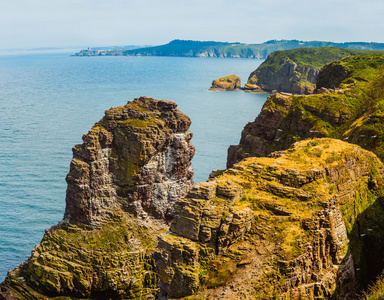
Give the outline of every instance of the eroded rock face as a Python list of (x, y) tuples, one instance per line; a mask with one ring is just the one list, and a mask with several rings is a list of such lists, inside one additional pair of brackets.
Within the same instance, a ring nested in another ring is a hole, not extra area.
[[(217, 177), (195, 186), (185, 199), (179, 200), (175, 205), (176, 216), (168, 233), (160, 236), (154, 257), (160, 280), (160, 295), (164, 298), (183, 297), (192, 294), (210, 299), (250, 299), (256, 295), (261, 299), (270, 299), (277, 296), (292, 299), (352, 299), (364, 278), (375, 278), (376, 274), (369, 273), (367, 266), (372, 269), (384, 248), (379, 237), (383, 236), (381, 218), (363, 215), (368, 208), (375, 204), (376, 216), (384, 212), (381, 198), (384, 194), (384, 167), (375, 155), (354, 145), (332, 139), (316, 139), (297, 143), (289, 150), (279, 152), (268, 158), (247, 158)], [(378, 233), (373, 257), (365, 256), (361, 237), (367, 234), (373, 235), (373, 231)]]
[(368, 150), (373, 151), (380, 159), (384, 160), (384, 141), (381, 129), (383, 123), (382, 110), (380, 103), (384, 85), (381, 69), (384, 64), (384, 57), (378, 53), (371, 55), (350, 57), (330, 64), (322, 68), (317, 85), (317, 93), (312, 95), (298, 96), (281, 93), (270, 96), (265, 103), (260, 113), (254, 121), (247, 124), (242, 132), (241, 139), (239, 145), (231, 146), (228, 151), (227, 167), (231, 167), (235, 163), (246, 157), (255, 156), (265, 156), (275, 151), (288, 149), (294, 142), (309, 138), (330, 137), (337, 138), (357, 144)]
[[(296, 107), (292, 97), (286, 94), (277, 94), (269, 96), (256, 120), (247, 124), (241, 133), (240, 145), (231, 145), (228, 150), (227, 163), (227, 168), (247, 157), (258, 156), (266, 156), (277, 150), (283, 150), (289, 148), (296, 140), (296, 136), (303, 138), (315, 138), (326, 137), (327, 134), (316, 129), (311, 123), (304, 119), (304, 113), (301, 109)], [(312, 112), (317, 115), (327, 115), (329, 119), (340, 125), (343, 121), (348, 120), (350, 116), (347, 114), (337, 117), (331, 112), (323, 111), (319, 111), (313, 108)]]
[(248, 79), (248, 83), (245, 85), (244, 90), (258, 92), (263, 91), (270, 92), (274, 90), (278, 92), (287, 92), (297, 94), (311, 94), (315, 89), (316, 80), (320, 70), (318, 69), (305, 67), (296, 63), (287, 57), (277, 71), (267, 68), (260, 68), (251, 73)]
[(96, 225), (114, 209), (118, 208), (144, 218), (148, 215), (164, 220), (171, 211), (172, 204), (180, 197), (184, 197), (191, 187), (193, 183), (192, 177), (191, 160), (194, 154), (194, 148), (190, 142), (192, 135), (188, 130), (190, 123), (189, 118), (176, 109), (177, 103), (142, 97), (122, 107), (112, 108), (107, 111), (104, 118), (97, 123), (83, 138), (84, 143), (73, 148), (74, 155), (67, 178), (68, 187), (66, 201), (66, 209), (64, 219), (72, 223), (83, 223)]
[(191, 162), (195, 150), (191, 143), (192, 133), (188, 131), (191, 122), (189, 118), (177, 109), (174, 102), (141, 97), (121, 107), (112, 108), (106, 111), (104, 116), (83, 138), (83, 144), (75, 146), (69, 172), (66, 179), (68, 184), (64, 220), (57, 225), (47, 230), (40, 244), (35, 247), (30, 258), (9, 274), (1, 286), (0, 299), (46, 299), (57, 296), (99, 299), (155, 299), (158, 289), (157, 284), (158, 278), (155, 270), (152, 256), (157, 243), (157, 235), (167, 230), (167, 219), (173, 216), (173, 206), (177, 199), (185, 197), (193, 185)]
[(316, 86), (317, 89), (325, 88), (332, 89), (339, 88), (342, 81), (343, 81), (350, 76), (351, 71), (337, 62), (333, 63), (331, 63), (323, 67), (317, 79)]
[(253, 220), (252, 210), (247, 207), (243, 209), (234, 208), (230, 207), (243, 196), (244, 190), (241, 186), (229, 181), (212, 180), (208, 182), (196, 184), (186, 198), (175, 202), (175, 218), (172, 223), (170, 229), (171, 234), (159, 237), (159, 244), (154, 255), (160, 279), (160, 298), (181, 297), (192, 294), (197, 291), (199, 284), (199, 275), (200, 265), (199, 260), (201, 243), (209, 246), (212, 254), (222, 254), (234, 243), (243, 237), (250, 230)]
[(220, 91), (235, 90), (239, 90), (241, 87), (241, 81), (239, 77), (233, 74), (231, 75), (225, 76), (220, 78), (213, 81), (212, 84), (211, 88), (208, 90), (215, 91)]

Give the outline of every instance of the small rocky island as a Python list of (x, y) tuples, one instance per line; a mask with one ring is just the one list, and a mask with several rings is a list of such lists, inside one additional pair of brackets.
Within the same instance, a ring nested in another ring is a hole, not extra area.
[(211, 88), (208, 90), (213, 91), (221, 91), (236, 90), (240, 90), (241, 88), (241, 81), (239, 77), (236, 75), (232, 74), (220, 78), (213, 81), (212, 84)]
[(354, 299), (360, 295), (373, 300), (384, 296), (383, 277), (376, 279), (384, 270), (384, 137), (383, 129), (384, 54), (371, 54), (350, 57), (324, 66), (317, 76), (316, 95), (296, 96), (278, 93), (269, 97), (258, 117), (244, 128), (239, 145), (229, 147), (228, 169), (211, 173), (208, 181), (193, 185), (191, 163), (195, 148), (191, 145), (190, 119), (177, 109), (174, 102), (141, 97), (122, 106), (107, 110), (104, 117), (83, 136), (83, 144), (73, 147), (73, 157), (66, 180), (68, 184), (64, 218), (59, 224), (47, 230), (41, 242), (32, 250), (31, 257), (8, 274), (0, 289), (0, 300), (45, 299), (262, 299)]

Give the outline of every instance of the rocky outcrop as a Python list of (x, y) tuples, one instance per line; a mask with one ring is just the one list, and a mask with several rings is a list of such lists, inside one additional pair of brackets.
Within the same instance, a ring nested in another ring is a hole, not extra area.
[(156, 236), (167, 229), (166, 220), (174, 215), (173, 206), (177, 199), (184, 197), (192, 187), (193, 182), (192, 177), (191, 160), (194, 154), (194, 148), (190, 142), (192, 135), (188, 130), (191, 123), (189, 118), (178, 110), (174, 102), (141, 97), (123, 106), (107, 110), (104, 117), (83, 137), (83, 144), (75, 146), (69, 172), (66, 179), (68, 183), (65, 214), (62, 222), (47, 231), (41, 243), (35, 247), (30, 258), (19, 267), (9, 273), (0, 290), (0, 299), (45, 299), (49, 296), (66, 296), (83, 298), (118, 299), (153, 299), (157, 292), (157, 279), (152, 259), (152, 254), (157, 243)]
[(241, 87), (241, 81), (239, 77), (233, 74), (226, 76), (220, 78), (213, 81), (212, 84), (211, 88), (208, 90), (215, 91), (220, 91), (235, 90), (239, 90)]
[(96, 123), (89, 133), (83, 136), (83, 144), (77, 145), (73, 148), (74, 157), (71, 163), (70, 171), (66, 178), (68, 185), (66, 201), (66, 209), (64, 219), (72, 223), (83, 223), (96, 225), (114, 209), (121, 208), (125, 211), (144, 218), (149, 214), (155, 218), (164, 219), (171, 211), (172, 204), (180, 197), (184, 197), (193, 184), (192, 177), (191, 160), (194, 154), (194, 149), (190, 142), (192, 135), (188, 130), (190, 123), (189, 118), (176, 109), (176, 103), (169, 101), (161, 101), (145, 97), (141, 97), (123, 107), (113, 108), (107, 111), (103, 119)]
[(159, 237), (159, 245), (154, 255), (160, 279), (161, 297), (181, 297), (192, 294), (198, 290), (200, 266), (199, 259), (201, 243), (207, 245), (206, 254), (223, 254), (230, 245), (242, 238), (250, 230), (253, 220), (253, 214), (251, 209), (247, 207), (243, 209), (234, 208), (230, 207), (243, 196), (244, 190), (241, 186), (229, 181), (214, 180), (196, 185), (188, 195), (186, 199), (179, 200), (175, 206), (176, 216), (171, 225), (169, 234)]
[[(252, 92), (258, 92), (263, 91), (275, 93), (278, 92), (286, 92), (296, 94), (311, 94), (315, 91), (317, 79), (320, 69), (327, 64), (341, 59), (348, 56), (361, 54), (365, 52), (355, 50), (326, 47), (321, 48), (300, 48), (275, 52), (269, 55), (267, 59), (253, 72), (249, 76), (247, 84), (244, 86), (244, 90)], [(334, 78), (338, 78), (342, 81), (344, 78), (335, 73)], [(323, 71), (324, 78), (328, 78)], [(334, 88), (334, 86), (329, 86), (329, 88)]]
[(384, 84), (379, 70), (384, 64), (384, 57), (380, 53), (364, 56), (358, 56), (344, 59), (339, 62), (330, 64), (323, 68), (319, 76), (320, 80), (318, 84), (318, 94), (305, 96), (294, 96), (282, 93), (270, 96), (267, 100), (255, 121), (247, 124), (242, 132), (240, 144), (229, 148), (228, 153), (227, 168), (246, 157), (253, 156), (265, 156), (275, 151), (287, 149), (296, 141), (308, 138), (327, 137), (339, 138), (359, 145), (375, 153), (383, 160), (384, 136), (380, 128), (383, 122), (380, 96), (383, 91)]
[(303, 118), (304, 114), (300, 109), (295, 107), (293, 99), (291, 96), (283, 94), (274, 94), (268, 98), (256, 120), (247, 124), (241, 134), (240, 145), (231, 145), (228, 150), (227, 163), (227, 167), (231, 167), (234, 163), (238, 162), (247, 157), (256, 156), (266, 156), (275, 151), (289, 148), (297, 139), (297, 136), (308, 138), (323, 137), (328, 136), (323, 132), (315, 129)]
[(278, 70), (274, 70), (269, 68), (259, 68), (253, 72), (249, 76), (247, 84), (244, 86), (244, 90), (254, 92), (258, 92), (262, 91), (271, 92), (275, 90), (279, 92), (287, 92), (297, 94), (310, 94), (314, 92), (317, 77), (319, 73), (319, 69), (306, 67), (299, 65), (287, 57), (283, 61)]
[(250, 299), (256, 296), (261, 299), (281, 298), (298, 299), (352, 299), (363, 278), (373, 279), (378, 273), (367, 271), (367, 265), (373, 266), (380, 261), (380, 268), (384, 266), (379, 257), (384, 245), (377, 239), (371, 250), (376, 249), (372, 258), (362, 255), (362, 239), (376, 231), (377, 238), (383, 236), (381, 218), (371, 218), (363, 213), (374, 203), (376, 215), (384, 212), (381, 198), (384, 191), (384, 169), (382, 163), (373, 154), (358, 147), (341, 141), (328, 139), (315, 139), (296, 143), (292, 149), (274, 154), (269, 158), (247, 158), (215, 178), (194, 187), (185, 199), (180, 200), (175, 204), (176, 216), (168, 233), (159, 237), (159, 243), (154, 256), (160, 280), (160, 299), (185, 297), (192, 294), (207, 299)]
[(317, 79), (316, 85), (316, 89), (318, 89), (318, 90), (322, 88), (331, 89), (339, 88), (341, 83), (351, 75), (351, 72), (344, 66), (338, 62), (334, 62), (327, 65), (323, 67)]

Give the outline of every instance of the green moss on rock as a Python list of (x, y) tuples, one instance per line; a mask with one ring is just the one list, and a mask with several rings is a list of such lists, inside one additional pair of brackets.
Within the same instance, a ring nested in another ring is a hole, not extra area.
[(322, 47), (320, 48), (301, 48), (279, 51), (274, 52), (268, 56), (267, 60), (260, 65), (257, 70), (251, 73), (244, 89), (250, 91), (257, 90), (255, 91), (264, 90), (269, 92), (275, 90), (278, 92), (288, 92), (298, 94), (312, 94), (316, 87), (316, 80), (320, 69), (325, 65), (333, 61), (337, 61), (345, 57), (362, 54), (368, 54), (373, 52), (371, 51), (357, 50), (328, 47)]
[[(233, 163), (250, 156), (265, 156), (274, 151), (286, 149), (296, 141), (316, 137), (330, 137), (344, 140), (359, 145), (368, 150), (372, 151), (384, 160), (384, 133), (382, 123), (382, 95), (384, 91), (384, 82), (382, 75), (384, 68), (384, 54), (370, 54), (369, 55), (349, 57), (324, 67), (320, 74), (324, 74), (324, 78), (328, 78), (329, 82), (323, 82), (325, 86), (318, 86), (319, 93), (307, 96), (291, 96), (284, 94), (271, 95), (264, 105), (261, 112), (254, 122), (247, 124), (243, 131), (239, 146), (233, 146), (229, 149), (227, 166), (230, 167)], [(348, 70), (347, 75), (337, 86), (332, 85), (333, 77), (338, 78), (338, 66)], [(351, 78), (358, 78), (360, 79), (350, 83)]]
[[(158, 269), (165, 270), (170, 274), (165, 282), (160, 278), (161, 294), (176, 297), (171, 286), (179, 283), (186, 278), (195, 282), (195, 289), (185, 290), (178, 297), (187, 296), (189, 292), (213, 300), (226, 291), (236, 297), (263, 299), (303, 297), (307, 299), (339, 297), (353, 297), (356, 286), (355, 280), (363, 286), (364, 280), (372, 281), (383, 264), (373, 272), (374, 261), (379, 259), (382, 252), (384, 231), (381, 224), (384, 211), (381, 202), (384, 195), (384, 167), (378, 158), (372, 153), (345, 142), (326, 138), (301, 141), (286, 151), (274, 153), (272, 157), (248, 158), (205, 183), (201, 183), (192, 190), (186, 199), (180, 200), (175, 205), (177, 216), (171, 227), (172, 234), (163, 235), (161, 239), (168, 242), (160, 243), (156, 250), (155, 260)], [(172, 252), (169, 243), (176, 249), (192, 244), (195, 254), (193, 260), (183, 250)], [(361, 241), (362, 231), (371, 233), (373, 239)], [(192, 273), (182, 273), (186, 276), (175, 276), (184, 269), (187, 263)], [(242, 224), (240, 228), (248, 228), (244, 233), (237, 233), (236, 224)], [(252, 226), (247, 227), (246, 217), (249, 210)], [(206, 246), (214, 251), (206, 251)], [(236, 195), (235, 190), (243, 191)], [(373, 252), (368, 256), (367, 249)]]
[[(117, 214), (110, 217), (110, 221), (105, 223), (98, 229), (91, 230), (85, 226), (80, 226), (64, 223), (48, 230), (40, 244), (33, 250), (32, 255), (26, 264), (22, 265), (9, 276), (11, 281), (14, 277), (23, 278), (24, 282), (19, 282), (23, 288), (31, 292), (31, 297), (38, 292), (53, 297), (61, 295), (67, 295), (77, 298), (92, 298), (103, 297), (117, 299), (142, 299), (150, 296), (154, 297), (157, 293), (157, 276), (154, 271), (151, 255), (156, 245), (156, 241), (153, 236), (153, 229), (146, 228), (145, 224), (139, 222), (128, 215)], [(37, 292), (33, 292), (29, 285)]]
[(240, 78), (236, 75), (232, 74), (220, 78), (213, 81), (210, 90), (213, 91), (221, 91), (232, 90), (236, 90), (240, 89), (241, 85), (241, 82)]

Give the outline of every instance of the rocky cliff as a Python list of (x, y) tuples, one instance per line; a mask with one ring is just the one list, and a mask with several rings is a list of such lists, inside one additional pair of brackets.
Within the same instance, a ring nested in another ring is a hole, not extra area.
[(185, 199), (179, 200), (175, 205), (176, 216), (168, 233), (160, 236), (154, 257), (160, 280), (160, 299), (185, 297), (192, 294), (207, 299), (352, 299), (356, 291), (378, 275), (384, 266), (382, 251), (384, 204), (383, 200), (384, 168), (379, 159), (372, 153), (352, 144), (330, 139), (315, 139), (297, 143), (287, 151), (275, 153), (269, 158), (248, 158), (206, 182), (196, 185)]
[(123, 46), (121, 47), (115, 46), (107, 48), (103, 47), (94, 48), (86, 50), (82, 50), (73, 56), (119, 56), (123, 55), (128, 56), (173, 56), (196, 57), (234, 58), (247, 58), (266, 59), (269, 53), (279, 50), (285, 50), (299, 48), (322, 47), (336, 47), (350, 49), (384, 50), (384, 43), (351, 42), (347, 43), (337, 43), (322, 41), (277, 40), (272, 40), (259, 44), (251, 44), (205, 41), (181, 40), (177, 39), (163, 45), (139, 47), (135, 46)]
[(215, 91), (220, 91), (235, 90), (239, 90), (241, 87), (241, 79), (237, 76), (233, 74), (232, 74), (220, 78), (213, 81), (212, 84), (211, 88), (208, 90)]
[(365, 51), (350, 50), (327, 47), (321, 48), (297, 49), (282, 51), (277, 51), (269, 55), (266, 61), (258, 67), (255, 71), (250, 74), (247, 84), (244, 86), (244, 90), (254, 92), (266, 91), (267, 92), (287, 92), (297, 94), (309, 94), (313, 93), (316, 87), (316, 81), (321, 67), (328, 63), (350, 55), (355, 55), (363, 53)]
[(195, 150), (190, 142), (190, 119), (178, 110), (174, 102), (142, 97), (119, 107), (107, 110), (104, 117), (83, 137), (83, 144), (73, 147), (73, 159), (66, 179), (68, 184), (64, 218), (59, 224), (47, 230), (40, 244), (35, 247), (29, 259), (7, 275), (6, 280), (0, 284), (0, 299), (169, 299), (193, 295), (193, 299), (351, 299), (375, 279), (384, 269), (384, 199), (383, 132), (384, 54), (348, 58), (324, 67), (318, 77), (318, 94), (307, 96), (276, 94), (268, 99), (257, 119), (243, 130), (241, 144), (230, 148), (228, 170), (214, 172), (208, 181), (193, 186), (191, 161)]
[(129, 299), (154, 298), (157, 293), (157, 279), (152, 258), (152, 254), (157, 243), (156, 235), (167, 230), (166, 220), (174, 215), (173, 206), (177, 199), (184, 197), (193, 185), (192, 177), (191, 160), (194, 154), (194, 148), (190, 142), (192, 135), (188, 130), (191, 123), (189, 118), (178, 110), (174, 102), (141, 97), (123, 106), (107, 110), (104, 117), (83, 137), (83, 144), (75, 146), (69, 172), (66, 179), (68, 184), (66, 200), (66, 208), (63, 221), (47, 230), (41, 243), (35, 247), (30, 258), (8, 275), (0, 290), (0, 299), (47, 299), (47, 297), (68, 296), (72, 298)]
[(92, 225), (96, 225), (112, 211), (116, 208), (120, 208), (137, 216), (145, 218), (148, 214), (159, 219), (165, 219), (167, 215), (172, 214), (172, 205), (179, 197), (183, 197), (193, 184), (192, 178), (193, 172), (190, 166), (190, 162), (194, 154), (194, 149), (190, 142), (192, 135), (188, 130), (191, 122), (189, 118), (176, 109), (176, 103), (168, 101), (159, 101), (151, 98), (141, 97), (125, 106), (109, 109), (103, 118), (83, 138), (84, 143), (73, 148), (74, 157), (71, 163), (70, 171), (66, 178), (68, 185), (66, 201), (66, 209), (64, 219), (72, 223), (84, 223)]
[(303, 67), (287, 57), (282, 63), (281, 66), (277, 72), (268, 68), (260, 68), (251, 73), (247, 83), (244, 87), (244, 90), (254, 92), (259, 92), (260, 90), (268, 92), (276, 91), (283, 92), (288, 92), (296, 94), (311, 94), (314, 90), (317, 76), (320, 69)]
[(359, 145), (377, 154), (380, 158), (384, 160), (384, 136), (381, 129), (383, 125), (382, 121), (383, 109), (381, 96), (384, 90), (384, 81), (382, 75), (382, 71), (384, 67), (384, 56), (380, 54), (370, 54), (372, 55), (350, 57), (326, 66), (322, 70), (319, 75), (319, 79), (317, 84), (318, 94), (306, 96), (292, 96), (285, 94), (278, 94), (270, 96), (264, 105), (261, 112), (254, 122), (248, 123), (245, 127), (241, 136), (240, 145), (230, 147), (228, 151), (228, 168), (245, 157), (254, 156), (266, 156), (274, 151), (286, 149), (296, 141), (308, 138), (321, 137), (329, 137), (342, 139)]

